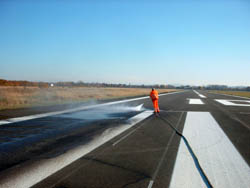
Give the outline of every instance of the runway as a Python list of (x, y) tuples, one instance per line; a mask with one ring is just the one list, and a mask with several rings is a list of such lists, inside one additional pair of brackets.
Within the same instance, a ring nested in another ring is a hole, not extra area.
[[(0, 125), (2, 131), (0, 139), (1, 158), (0, 187), (52, 187), (56, 188), (91, 187), (139, 187), (154, 188), (169, 187), (173, 188), (184, 187), (233, 187), (249, 187), (250, 180), (250, 99), (228, 96), (201, 91), (186, 90), (186, 91), (160, 96), (159, 103), (161, 111), (159, 118), (152, 114), (152, 105), (150, 99), (146, 97), (122, 102), (117, 101), (108, 105), (104, 105), (105, 109), (96, 106), (90, 109), (85, 107), (84, 109), (53, 114), (23, 121)], [(113, 111), (108, 113), (106, 106), (112, 106)], [(125, 111), (118, 108), (121, 104), (126, 107)], [(135, 110), (142, 103), (144, 108)], [(94, 118), (91, 118), (93, 114), (100, 114)]]

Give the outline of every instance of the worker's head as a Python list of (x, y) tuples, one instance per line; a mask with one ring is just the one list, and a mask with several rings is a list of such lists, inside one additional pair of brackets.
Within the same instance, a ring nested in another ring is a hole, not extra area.
[(152, 92), (153, 91), (156, 89), (152, 88)]

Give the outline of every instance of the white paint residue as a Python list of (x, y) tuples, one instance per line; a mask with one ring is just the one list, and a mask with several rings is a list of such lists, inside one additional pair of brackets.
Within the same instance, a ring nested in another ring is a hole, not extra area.
[(201, 99), (187, 99), (189, 100), (189, 104), (204, 104)]
[(250, 101), (248, 100), (237, 100), (223, 99), (216, 99), (214, 100), (224, 105), (229, 106), (237, 106), (246, 107), (250, 106), (250, 104), (238, 104), (233, 102), (235, 102), (250, 103)]
[(207, 97), (201, 94), (195, 90), (193, 90), (199, 97), (203, 98), (207, 98)]
[(152, 115), (153, 111), (145, 111), (129, 119), (129, 124), (123, 125), (113, 128), (108, 129), (101, 135), (100, 135), (88, 144), (80, 146), (54, 158), (45, 159), (41, 160), (35, 162), (30, 165), (21, 164), (18, 168), (11, 170), (9, 174), (6, 172), (2, 175), (0, 183), (0, 187), (9, 188), (23, 188), (30, 187), (41, 181), (51, 175), (85, 155), (107, 142), (128, 129), (132, 127), (138, 123), (151, 115)]
[[(215, 120), (209, 112), (188, 112), (184, 127), (183, 134), (187, 139), (198, 159), (200, 164), (213, 187), (219, 187), (236, 188), (234, 187), (248, 188), (250, 184), (250, 169), (248, 165), (228, 138)], [(181, 141), (171, 181), (170, 187), (180, 187), (184, 188), (189, 187), (195, 188), (206, 187), (202, 180), (188, 151), (183, 141)]]

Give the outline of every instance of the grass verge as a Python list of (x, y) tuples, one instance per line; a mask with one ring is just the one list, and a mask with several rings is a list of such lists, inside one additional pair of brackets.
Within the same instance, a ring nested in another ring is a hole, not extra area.
[[(0, 110), (7, 109), (12, 109), (30, 107), (41, 106), (45, 106), (59, 104), (63, 104), (79, 102), (83, 102), (93, 100), (98, 100), (113, 99), (125, 97), (129, 97), (145, 95), (149, 95), (151, 90), (147, 88), (148, 89), (140, 88), (118, 88), (84, 87), (75, 87), (71, 88), (67, 87), (53, 87), (49, 88), (29, 87), (23, 87), (20, 86), (16, 87), (0, 87)], [(175, 89), (157, 89), (159, 93), (171, 92), (176, 91)]]
[(209, 91), (212, 92), (222, 94), (233, 95), (237, 96), (246, 97), (250, 98), (250, 92), (246, 91), (226, 91), (212, 90), (214, 91)]

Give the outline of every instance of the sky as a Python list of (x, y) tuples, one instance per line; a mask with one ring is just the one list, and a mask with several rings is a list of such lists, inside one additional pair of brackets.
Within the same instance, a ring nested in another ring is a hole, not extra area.
[(199, 85), (218, 84), (250, 86), (250, 0), (211, 0), (207, 1), (195, 0), (156, 0), (152, 1), (146, 0), (73, 0), (69, 1), (63, 0), (24, 1), (20, 0), (0, 0), (0, 79), (55, 82), (56, 81), (74, 81), (137, 84), (180, 84)]

